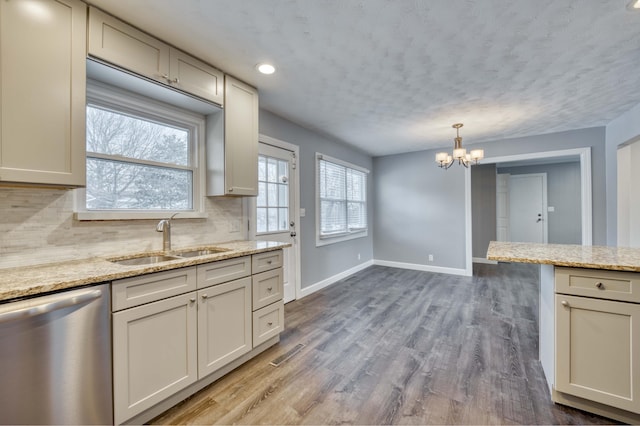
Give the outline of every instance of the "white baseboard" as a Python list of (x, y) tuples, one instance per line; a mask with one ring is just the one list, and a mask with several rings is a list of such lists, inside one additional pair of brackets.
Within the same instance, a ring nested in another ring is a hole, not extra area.
[(376, 265), (406, 269), (448, 274), (455, 275), (470, 276), (469, 272), (464, 269), (441, 267), (418, 264), (391, 261), (379, 260), (375, 260), (372, 262)]
[(298, 299), (305, 297), (349, 276), (366, 268), (373, 265), (375, 261), (370, 260), (340, 273), (325, 279), (310, 286), (305, 287), (301, 289)]
[(485, 258), (481, 258), (473, 257), (472, 260), (473, 264), (474, 263), (492, 264), (495, 265), (499, 263), (497, 261), (491, 260)]

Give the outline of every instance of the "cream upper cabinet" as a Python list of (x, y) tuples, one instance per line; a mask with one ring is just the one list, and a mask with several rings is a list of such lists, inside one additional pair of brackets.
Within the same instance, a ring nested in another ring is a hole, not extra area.
[(168, 86), (220, 105), (223, 105), (224, 76), (222, 72), (207, 64), (99, 10), (92, 7), (89, 14), (89, 36), (88, 51), (89, 55)]
[(35, 0), (31, 1), (0, 1), (0, 181), (68, 186), (85, 186), (85, 101), (86, 79), (85, 63), (86, 53), (86, 4), (76, 0)]
[(225, 103), (223, 123), (223, 136), (217, 135), (214, 129), (220, 128), (220, 115), (207, 117), (207, 130), (211, 132), (207, 137), (207, 195), (212, 196), (227, 195), (250, 196), (258, 196), (257, 179), (258, 149), (258, 116), (259, 112), (258, 93), (256, 89), (228, 75), (225, 75)]
[(170, 51), (169, 84), (174, 87), (207, 100), (223, 105), (224, 101), (224, 74), (220, 71), (201, 61), (188, 55), (181, 51), (171, 48)]
[(89, 30), (88, 53), (92, 56), (103, 60), (151, 79), (166, 83), (169, 75), (169, 56), (170, 46), (95, 8), (91, 7), (89, 13)]

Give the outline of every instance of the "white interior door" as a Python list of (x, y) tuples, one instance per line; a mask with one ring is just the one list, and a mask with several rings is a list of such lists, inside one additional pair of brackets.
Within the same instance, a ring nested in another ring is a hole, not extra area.
[(536, 174), (509, 175), (509, 227), (510, 241), (515, 242), (522, 242), (543, 243), (547, 243), (547, 190), (546, 173), (534, 173)]
[[(249, 210), (250, 214), (250, 232), (254, 239), (285, 242), (290, 242), (292, 246), (284, 249), (283, 275), (284, 303), (297, 299), (296, 293), (299, 288), (299, 249), (297, 243), (298, 199), (298, 186), (296, 168), (296, 155), (294, 151), (261, 142), (259, 146), (258, 177), (258, 197), (251, 199)], [(261, 136), (261, 140), (270, 139)]]
[(496, 174), (496, 237), (497, 241), (510, 241), (509, 230), (509, 174)]

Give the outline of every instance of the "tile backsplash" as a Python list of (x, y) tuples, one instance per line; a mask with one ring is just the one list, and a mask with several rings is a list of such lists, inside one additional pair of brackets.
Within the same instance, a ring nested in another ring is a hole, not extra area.
[[(118, 255), (142, 251), (162, 249), (162, 234), (155, 231), (158, 220), (86, 221), (74, 221), (74, 190), (63, 190), (43, 188), (0, 188), (0, 268), (55, 262), (98, 256)], [(206, 198), (207, 219), (178, 219), (172, 221), (172, 242), (174, 247), (192, 246), (233, 240), (246, 239), (246, 219), (243, 215), (242, 198)]]

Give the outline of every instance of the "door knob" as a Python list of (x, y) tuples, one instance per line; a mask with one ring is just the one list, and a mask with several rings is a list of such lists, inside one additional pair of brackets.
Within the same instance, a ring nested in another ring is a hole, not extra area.
[(294, 227), (295, 226), (295, 222), (293, 221), (290, 222), (290, 227)]
[(292, 231), (290, 234), (291, 237), (294, 237), (298, 234), (294, 231)]

